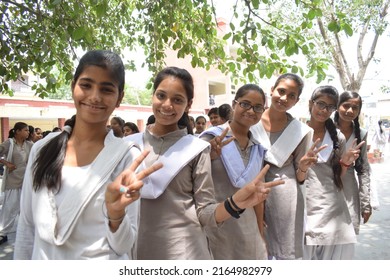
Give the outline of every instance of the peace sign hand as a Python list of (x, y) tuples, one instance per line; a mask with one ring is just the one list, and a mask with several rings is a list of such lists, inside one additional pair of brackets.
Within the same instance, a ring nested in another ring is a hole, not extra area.
[(222, 148), (231, 142), (235, 139), (234, 136), (224, 141), (223, 140), (226, 136), (229, 130), (229, 127), (225, 128), (221, 135), (215, 137), (211, 140), (209, 142), (211, 146), (211, 152), (210, 154), (212, 161), (221, 155)]
[(364, 146), (365, 141), (361, 141), (358, 145), (357, 142), (357, 138), (355, 138), (350, 149), (347, 149), (349, 150), (345, 152), (341, 159), (341, 164), (347, 166), (352, 165), (358, 158), (360, 154), (360, 149), (363, 144)]
[(315, 147), (320, 143), (321, 139), (319, 138), (318, 138), (311, 147), (306, 153), (300, 160), (298, 169), (302, 171), (304, 173), (306, 173), (308, 169), (312, 166), (317, 163), (318, 159), (318, 153), (324, 149), (327, 148), (328, 145), (327, 144), (323, 145), (318, 148)]
[(128, 205), (140, 198), (140, 190), (143, 185), (143, 179), (159, 169), (163, 167), (162, 163), (157, 163), (136, 173), (136, 169), (138, 168), (149, 153), (149, 151), (145, 150), (133, 161), (129, 168), (125, 170), (112, 182), (108, 184), (105, 195), (105, 201), (107, 212), (108, 217), (112, 220), (117, 220), (125, 215), (125, 209)]

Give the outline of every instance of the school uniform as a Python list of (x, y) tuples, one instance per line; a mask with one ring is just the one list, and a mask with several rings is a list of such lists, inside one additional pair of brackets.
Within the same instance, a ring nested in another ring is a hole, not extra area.
[[(160, 136), (154, 135), (148, 128), (144, 133), (132, 135), (125, 138), (125, 141), (136, 141), (142, 148), (149, 149), (150, 153), (144, 161), (145, 166), (150, 166), (154, 163), (160, 161), (164, 164), (163, 168), (150, 175), (144, 182), (144, 186), (141, 191), (141, 205), (139, 231), (137, 243), (137, 259), (144, 260), (150, 259), (157, 260), (199, 260), (212, 258), (208, 245), (204, 227), (209, 226), (217, 226), (214, 214), (217, 205), (214, 198), (214, 189), (211, 175), (210, 150), (209, 144), (191, 135), (187, 135), (187, 130), (185, 128)], [(185, 137), (188, 144), (176, 149), (175, 146)], [(185, 157), (196, 150), (189, 159)]]
[(299, 165), (299, 161), (305, 154), (310, 146), (312, 132), (311, 128), (297, 120), (287, 113), (287, 125), (282, 131), (276, 132), (266, 132), (260, 121), (257, 125), (250, 127), (255, 136), (267, 149), (265, 160), (265, 164), (270, 164), (270, 168), (265, 177), (266, 182), (282, 179), (286, 182), (280, 186), (273, 187), (265, 202), (265, 207), (266, 239), (269, 256), (269, 258), (284, 259), (298, 259), (303, 257), (304, 213), (304, 197), (303, 192), (296, 178), (296, 171)]

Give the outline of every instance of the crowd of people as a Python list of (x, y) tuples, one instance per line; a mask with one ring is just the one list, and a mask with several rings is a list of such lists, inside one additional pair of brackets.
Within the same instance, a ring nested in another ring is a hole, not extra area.
[(109, 118), (122, 101), (125, 79), (123, 62), (114, 52), (97, 50), (87, 52), (80, 60), (71, 85), (76, 114), (66, 122), (64, 127), (45, 136), (39, 128), (32, 128), (24, 123), (16, 123), (7, 140), (0, 145), (1, 162), (6, 167), (3, 179), (4, 202), (0, 217), (0, 243), (7, 242), (7, 235), (18, 214), (14, 259), (151, 259), (172, 260), (223, 259), (330, 260), (353, 259), (360, 225), (369, 221), (372, 211), (370, 200), (370, 167), (367, 157), (367, 131), (358, 124), (363, 101), (357, 92), (341, 92), (329, 85), (319, 86), (313, 92), (308, 105), (310, 120), (305, 124), (287, 112), (299, 102), (304, 86), (303, 78), (291, 73), (280, 75), (270, 89), (271, 103), (266, 107), (266, 92), (259, 85), (245, 84), (237, 90), (232, 103), (211, 108), (206, 116), (188, 116), (194, 97), (194, 82), (188, 70), (176, 67), (166, 67), (155, 76), (151, 98), (153, 112), (142, 132), (135, 124), (118, 117)]

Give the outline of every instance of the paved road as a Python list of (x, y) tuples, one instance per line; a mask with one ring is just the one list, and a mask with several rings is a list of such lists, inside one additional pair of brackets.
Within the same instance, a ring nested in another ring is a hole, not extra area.
[[(378, 164), (372, 164), (372, 183), (377, 189), (379, 204), (380, 204), (378, 210), (374, 210), (373, 214), (367, 224), (361, 225), (360, 233), (358, 237), (358, 243), (355, 250), (355, 259), (360, 260), (390, 260), (390, 145), (387, 143), (385, 155), (385, 162)], [(15, 233), (13, 233), (8, 235), (9, 241), (1, 245), (0, 246), (0, 260), (11, 260), (13, 257), (13, 247), (15, 239)]]

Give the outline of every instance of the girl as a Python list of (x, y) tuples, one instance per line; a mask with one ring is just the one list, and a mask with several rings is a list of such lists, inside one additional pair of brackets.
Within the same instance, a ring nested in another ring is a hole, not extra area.
[(308, 174), (305, 182), (306, 190), (306, 201), (307, 219), (305, 237), (305, 244), (304, 259), (325, 259), (329, 260), (346, 259), (352, 259), (356, 237), (346, 201), (345, 200), (343, 190), (343, 183), (341, 178), (348, 168), (359, 156), (360, 151), (359, 149), (363, 142), (356, 146), (356, 139), (352, 144), (351, 148), (345, 154), (345, 137), (336, 127), (330, 117), (333, 112), (337, 110), (338, 92), (333, 86), (322, 86), (315, 89), (309, 102), (309, 108), (311, 116), (309, 125), (314, 131), (313, 138), (318, 140), (328, 146), (319, 153), (318, 163), (308, 169), (301, 171)]
[[(212, 178), (210, 172), (211, 167), (209, 143), (189, 134), (188, 119), (187, 113), (191, 106), (194, 96), (194, 89), (192, 77), (186, 70), (175, 67), (168, 67), (159, 72), (155, 79), (153, 87), (152, 107), (155, 118), (155, 123), (148, 126), (145, 132), (126, 137), (126, 140), (134, 141), (141, 146), (152, 150), (145, 161), (146, 167), (157, 161), (164, 163), (164, 168), (157, 172), (146, 181), (142, 191), (140, 224), (137, 245), (137, 253), (138, 259), (208, 259), (212, 258), (209, 251), (208, 242), (204, 233), (204, 226), (215, 227), (232, 216), (239, 218), (245, 208), (252, 207), (265, 199), (265, 194), (269, 193), (269, 187), (283, 183), (282, 181), (267, 183), (262, 183), (261, 179), (267, 169), (266, 167), (255, 179), (222, 203), (216, 204), (214, 198), (214, 191)], [(216, 141), (220, 142), (222, 137), (218, 136)]]
[(266, 236), (269, 258), (284, 259), (295, 259), (302, 258), (303, 248), (304, 198), (298, 183), (304, 181), (306, 174), (302, 171), (312, 164), (315, 153), (305, 154), (308, 150), (311, 138), (311, 130), (308, 126), (293, 118), (287, 111), (297, 103), (302, 92), (304, 84), (301, 78), (294, 74), (287, 73), (279, 76), (271, 90), (271, 105), (263, 114), (259, 123), (251, 128), (254, 137), (268, 149), (264, 160), (271, 165), (265, 179), (267, 183), (284, 177), (285, 185), (274, 188), (265, 202), (265, 210)]
[(4, 172), (2, 180), (1, 192), (4, 192), (3, 204), (2, 209), (0, 212), (0, 245), (9, 240), (7, 234), (11, 232), (14, 226), (16, 218), (20, 211), (20, 199), (23, 180), (30, 151), (33, 145), (33, 142), (27, 140), (30, 134), (28, 125), (23, 122), (17, 122), (9, 133), (9, 138), (0, 145), (0, 158), (5, 158), (0, 160), (1, 163), (4, 164)]
[[(221, 155), (212, 160), (212, 167), (213, 181), (215, 188), (216, 201), (222, 201), (235, 193), (242, 187), (253, 179), (263, 166), (263, 162), (265, 150), (258, 141), (254, 138), (249, 130), (251, 126), (255, 124), (259, 121), (264, 110), (265, 98), (265, 94), (261, 88), (252, 84), (247, 84), (238, 89), (233, 102), (232, 120), (224, 125), (217, 126), (210, 128), (201, 134), (200, 138), (210, 142), (215, 136), (219, 136), (226, 127), (230, 128), (227, 138), (235, 137), (233, 141), (221, 149)], [(262, 237), (263, 217), (263, 202), (253, 207), (249, 208), (241, 215), (240, 219), (231, 219), (224, 222), (224, 225), (219, 228), (210, 228), (208, 234), (211, 250), (215, 259), (228, 259), (232, 260), (245, 259), (267, 259), (267, 253), (264, 241)]]
[(207, 119), (203, 116), (198, 116), (195, 121), (195, 130), (194, 134), (195, 136), (199, 136), (206, 128)]
[(124, 137), (132, 134), (139, 133), (139, 131), (138, 127), (135, 123), (131, 122), (126, 122), (124, 125), (124, 130), (123, 128), (124, 133)]
[[(365, 143), (361, 148), (361, 153), (354, 165), (347, 169), (347, 173), (342, 178), (344, 192), (356, 234), (359, 234), (359, 230), (362, 216), (364, 224), (366, 223), (371, 215), (370, 194), (370, 167), (367, 156), (367, 130), (360, 128), (359, 121), (359, 117), (362, 106), (362, 100), (359, 94), (355, 92), (347, 91), (340, 95), (338, 103), (338, 109), (335, 113), (334, 119), (337, 126), (346, 138), (346, 149), (350, 148), (355, 138), (357, 139), (357, 143), (361, 143), (362, 139)], [(354, 175), (356, 170), (357, 177)]]
[(124, 128), (125, 122), (122, 118), (118, 117), (113, 117), (110, 122), (110, 126), (113, 131), (114, 135), (115, 136), (120, 138), (124, 137)]
[(71, 88), (77, 114), (67, 121), (64, 131), (51, 133), (45, 138), (34, 144), (26, 171), (22, 194), (21, 211), (17, 232), (14, 255), (14, 259), (127, 259), (136, 238), (137, 229), (138, 203), (133, 203), (140, 197), (138, 192), (142, 184), (141, 179), (159, 167), (147, 169), (136, 175), (134, 171), (147, 153), (136, 158), (140, 150), (107, 132), (106, 124), (114, 109), (119, 106), (123, 97), (124, 79), (124, 66), (119, 56), (110, 51), (89, 51), (82, 57), (74, 75)]

